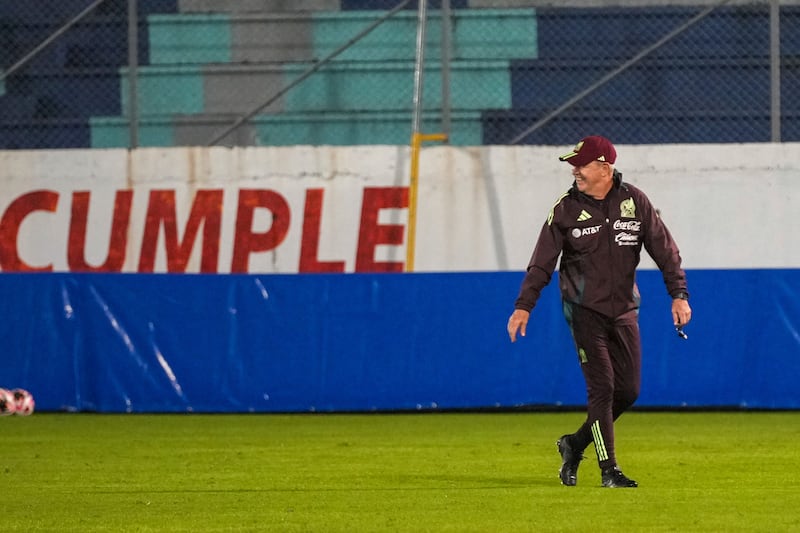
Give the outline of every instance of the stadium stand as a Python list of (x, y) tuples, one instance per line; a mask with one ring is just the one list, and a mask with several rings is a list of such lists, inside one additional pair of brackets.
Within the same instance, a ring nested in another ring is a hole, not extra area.
[[(376, 11), (394, 8), (397, 0), (140, 0), (138, 92), (140, 146), (205, 145), (215, 134), (277, 94), (316, 62), (332, 53), (376, 18)], [(520, 132), (670, 30), (698, 13), (696, 7), (521, 8), (531, 3), (514, 0), (450, 0), (454, 15), (451, 71), (452, 145), (507, 144)], [(703, 29), (688, 30), (524, 139), (524, 143), (564, 144), (574, 138), (577, 130), (600, 129), (620, 143), (709, 142), (748, 142), (769, 140), (770, 111), (768, 11), (739, 4), (718, 9), (703, 22)], [(117, 147), (128, 145), (128, 76), (124, 1), (111, 0), (0, 86), (0, 148)], [(223, 140), (223, 144), (406, 144), (409, 139), (417, 14), (414, 1), (408, 7), (298, 86), (276, 98), (244, 126)], [(28, 2), (0, 5), (0, 71), (15, 63), (9, 50), (29, 50), (87, 4), (87, 0), (65, 0), (45, 16)], [(429, 132), (439, 128), (441, 97), (440, 2), (431, 0), (427, 41), (423, 125)], [(800, 44), (791, 31), (783, 31), (782, 58), (783, 140), (800, 138), (794, 94), (800, 92), (800, 77), (794, 57)], [(597, 25), (604, 27), (604, 40), (593, 39)], [(796, 16), (798, 7), (786, 6), (781, 12)]]
[[(151, 65), (139, 68), (142, 102), (139, 109), (146, 124), (141, 138), (144, 145), (172, 137), (174, 144), (205, 144), (217, 131), (232, 122), (231, 115), (248, 113), (306, 71), (311, 63), (330, 55), (375, 19), (374, 11), (320, 11), (291, 13), (237, 12), (160, 15), (149, 17)], [(390, 19), (313, 76), (271, 104), (253, 120), (245, 137), (258, 144), (405, 144), (410, 135), (417, 13), (408, 10)], [(455, 14), (454, 57), (451, 66), (453, 119), (456, 123), (451, 140), (457, 144), (481, 144), (481, 111), (487, 108), (510, 108), (510, 60), (536, 55), (535, 11), (519, 10), (460, 10)], [(431, 24), (425, 91), (425, 108), (431, 115), (441, 104), (441, 69), (438, 24)], [(116, 146), (125, 136), (124, 116), (92, 118), (92, 145), (96, 147)], [(124, 112), (127, 100), (125, 82), (121, 86)], [(503, 39), (485, 39), (485, 33), (503, 35)]]
[[(108, 0), (70, 31), (64, 34), (20, 70), (4, 80), (5, 92), (0, 97), (0, 149), (85, 147), (90, 145), (89, 117), (100, 115), (121, 114), (119, 67), (127, 63), (127, 30), (125, 1), (121, 0)], [(22, 57), (20, 53), (28, 53), (47, 38), (65, 22), (87, 7), (87, 0), (63, 0), (49, 3), (46, 11), (36, 2), (0, 2), (0, 69), (6, 70)], [(151, 13), (177, 11), (176, 0), (139, 0), (139, 11), (145, 16)], [(145, 26), (139, 29), (139, 58), (147, 63), (149, 50)]]
[[(524, 139), (528, 143), (558, 144), (563, 141), (565, 131), (583, 129), (590, 125), (621, 143), (726, 142), (755, 142), (769, 139), (770, 123), (769, 106), (770, 100), (768, 48), (769, 36), (768, 11), (745, 6), (718, 10), (704, 20), (702, 29), (695, 27), (668, 43), (563, 114), (558, 120)], [(631, 50), (642, 50), (669, 30), (688, 20), (698, 12), (696, 7), (654, 7), (646, 10), (619, 8), (587, 9), (537, 9), (540, 58), (516, 61), (512, 66), (513, 107), (509, 110), (486, 111), (484, 118), (485, 144), (506, 144), (518, 132), (564, 102), (564, 95), (576, 95), (587, 86), (587, 81), (596, 80), (631, 57)], [(604, 27), (604, 39), (595, 39), (592, 33), (599, 23)]]

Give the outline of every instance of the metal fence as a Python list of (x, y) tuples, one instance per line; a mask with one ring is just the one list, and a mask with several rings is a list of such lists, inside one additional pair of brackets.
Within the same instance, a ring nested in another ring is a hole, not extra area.
[[(302, 1), (152, 0), (45, 0), (0, 3), (0, 149), (199, 145), (408, 144), (412, 128), (418, 2), (406, 0), (306, 0)], [(774, 0), (732, 1), (617, 1), (431, 0), (428, 5), (421, 120), (423, 131), (446, 131), (452, 144), (569, 144), (586, 133), (603, 133), (619, 143), (690, 143), (800, 141), (800, 5)]]

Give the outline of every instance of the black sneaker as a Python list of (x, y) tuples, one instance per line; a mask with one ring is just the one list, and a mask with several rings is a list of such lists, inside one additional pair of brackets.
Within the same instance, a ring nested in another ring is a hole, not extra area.
[(616, 465), (603, 470), (602, 473), (602, 486), (612, 488), (633, 488), (638, 487), (638, 483), (624, 475)]
[(577, 472), (580, 462), (583, 458), (582, 453), (574, 450), (570, 442), (569, 435), (565, 435), (558, 439), (557, 444), (558, 451), (562, 458), (562, 465), (559, 471), (559, 477), (563, 485), (568, 486), (575, 486), (577, 483)]

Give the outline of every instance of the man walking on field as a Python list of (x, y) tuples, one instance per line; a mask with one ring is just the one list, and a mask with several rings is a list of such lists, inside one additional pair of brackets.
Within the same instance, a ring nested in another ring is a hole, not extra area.
[(581, 140), (571, 152), (558, 158), (572, 165), (573, 185), (553, 206), (541, 230), (507, 326), (511, 341), (515, 343), (518, 331), (524, 337), (529, 318), (542, 289), (549, 283), (560, 255), (559, 281), (564, 314), (573, 336), (587, 391), (587, 419), (576, 432), (562, 436), (556, 443), (563, 462), (559, 474), (562, 485), (577, 485), (577, 471), (585, 449), (594, 442), (603, 487), (637, 487), (637, 482), (625, 476), (618, 466), (615, 451), (614, 421), (638, 399), (640, 386), (641, 344), (638, 322), (639, 294), (634, 278), (643, 245), (661, 271), (668, 292), (672, 298), (671, 310), (674, 324), (679, 330), (691, 320), (686, 279), (677, 245), (645, 193), (636, 187), (622, 181), (622, 174), (615, 169), (616, 149), (609, 140), (600, 136), (590, 136)]

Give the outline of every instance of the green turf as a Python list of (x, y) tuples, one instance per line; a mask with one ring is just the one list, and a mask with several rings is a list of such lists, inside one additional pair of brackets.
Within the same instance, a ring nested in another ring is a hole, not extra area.
[(528, 413), (351, 415), (136, 415), (36, 414), (27, 418), (0, 418), (0, 480), (4, 486), (0, 531), (90, 531), (307, 531), (311, 532), (412, 531), (600, 531), (800, 531), (799, 457), (800, 413), (628, 413), (617, 423), (618, 455), (624, 472), (640, 482), (639, 489), (602, 489), (595, 460), (583, 462), (577, 487), (561, 487), (556, 475), (560, 462), (554, 443), (557, 437), (580, 424), (581, 413)]

